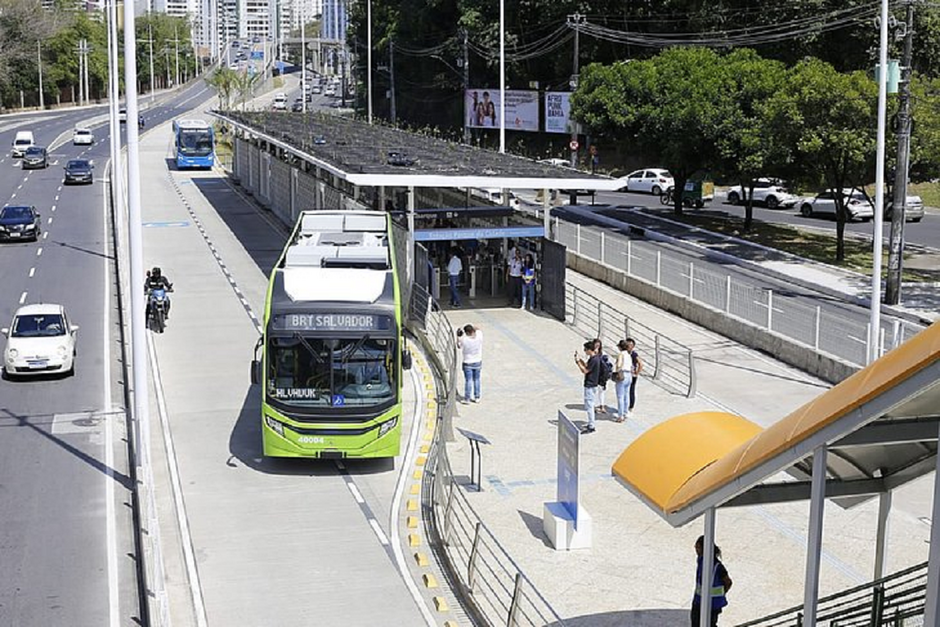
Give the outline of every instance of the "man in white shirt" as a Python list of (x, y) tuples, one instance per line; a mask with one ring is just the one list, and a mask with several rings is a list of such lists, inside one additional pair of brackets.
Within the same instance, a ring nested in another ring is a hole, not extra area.
[(456, 249), (454, 249), (447, 267), (450, 291), (450, 303), (452, 307), (460, 307), (460, 302), (458, 290), (458, 281), (463, 269), (462, 262), (458, 254)]

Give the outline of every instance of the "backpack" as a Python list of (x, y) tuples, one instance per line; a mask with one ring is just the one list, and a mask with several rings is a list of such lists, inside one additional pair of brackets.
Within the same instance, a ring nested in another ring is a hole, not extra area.
[(606, 354), (601, 354), (601, 365), (598, 384), (604, 387), (611, 378), (613, 370), (613, 365)]

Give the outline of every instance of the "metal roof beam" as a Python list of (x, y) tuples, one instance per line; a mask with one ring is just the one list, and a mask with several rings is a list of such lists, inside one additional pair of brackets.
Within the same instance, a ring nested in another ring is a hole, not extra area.
[(881, 420), (873, 422), (839, 440), (831, 445), (832, 448), (840, 448), (873, 445), (883, 445), (902, 444), (927, 441), (936, 441), (940, 417), (933, 417), (922, 419), (898, 420)]
[[(748, 506), (806, 500), (810, 499), (811, 481), (799, 482), (767, 483), (758, 485), (732, 499), (721, 506), (722, 508)], [(826, 499), (853, 496), (869, 496), (881, 493), (888, 489), (884, 478), (875, 478), (846, 481), (835, 479), (827, 479), (825, 489), (825, 495)]]

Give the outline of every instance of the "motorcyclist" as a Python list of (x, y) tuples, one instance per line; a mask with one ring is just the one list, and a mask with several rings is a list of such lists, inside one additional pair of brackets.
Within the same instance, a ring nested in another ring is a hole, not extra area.
[(145, 121), (143, 115), (138, 115), (138, 127), (142, 129), (145, 125)]
[[(144, 287), (147, 298), (147, 308), (146, 315), (149, 319), (150, 309), (150, 295), (153, 290), (158, 289), (164, 289), (167, 293), (173, 291), (173, 285), (163, 273), (160, 267), (155, 266), (152, 270), (148, 271), (145, 281)], [(171, 305), (170, 297), (166, 294), (166, 308), (165, 317), (168, 319)]]

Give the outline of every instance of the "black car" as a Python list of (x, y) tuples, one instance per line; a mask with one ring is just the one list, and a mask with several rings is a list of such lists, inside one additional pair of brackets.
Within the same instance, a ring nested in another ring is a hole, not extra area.
[(48, 164), (47, 159), (47, 153), (46, 148), (36, 146), (32, 146), (27, 148), (23, 156), (22, 169), (29, 169), (46, 168)]
[(0, 240), (16, 241), (23, 240), (29, 240), (36, 241), (41, 234), (40, 217), (34, 206), (4, 206), (0, 211)]
[(291, 106), (291, 111), (294, 112), (302, 112), (304, 108), (304, 103), (301, 101), (296, 101), (298, 102), (294, 102)]
[(89, 160), (81, 159), (76, 159), (66, 162), (64, 184), (79, 183), (84, 183), (89, 184), (93, 183), (93, 165)]

